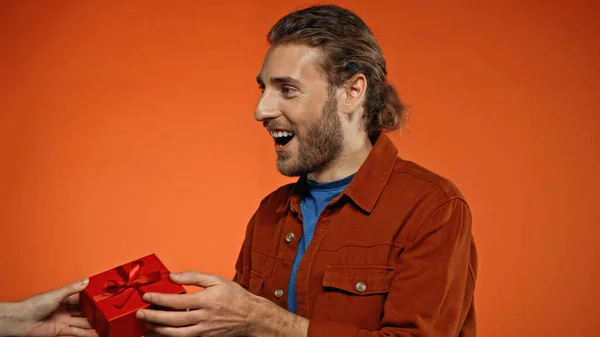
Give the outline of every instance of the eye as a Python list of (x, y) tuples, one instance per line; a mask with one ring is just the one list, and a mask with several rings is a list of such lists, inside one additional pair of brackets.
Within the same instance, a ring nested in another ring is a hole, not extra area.
[(282, 87), (282, 91), (285, 96), (288, 96), (292, 94), (295, 90), (294, 88), (290, 86), (285, 85)]

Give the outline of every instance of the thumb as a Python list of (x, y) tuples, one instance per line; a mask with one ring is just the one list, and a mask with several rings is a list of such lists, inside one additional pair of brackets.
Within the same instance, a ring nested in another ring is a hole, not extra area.
[(183, 285), (193, 285), (205, 288), (219, 284), (221, 281), (220, 277), (213, 275), (205, 274), (195, 271), (188, 271), (181, 273), (171, 273), (171, 279), (176, 283)]
[(88, 286), (89, 282), (89, 277), (81, 280), (70, 283), (63, 287), (53, 291), (52, 296), (55, 302), (62, 303), (66, 303), (72, 295), (76, 294), (84, 290)]

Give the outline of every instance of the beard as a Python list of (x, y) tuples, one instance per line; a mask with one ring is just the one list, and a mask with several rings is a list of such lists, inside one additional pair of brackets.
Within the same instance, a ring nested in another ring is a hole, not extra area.
[(294, 138), (298, 141), (298, 149), (296, 154), (283, 152), (277, 154), (277, 167), (280, 173), (289, 177), (309, 175), (307, 174), (321, 171), (332, 165), (342, 150), (343, 140), (343, 133), (340, 119), (337, 113), (337, 100), (333, 91), (331, 91), (323, 108), (320, 119), (314, 123), (302, 134), (296, 134)]

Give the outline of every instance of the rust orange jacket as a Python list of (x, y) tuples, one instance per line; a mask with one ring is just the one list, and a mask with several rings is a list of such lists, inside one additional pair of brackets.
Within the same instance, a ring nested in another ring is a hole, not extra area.
[[(369, 155), (344, 192), (330, 202), (319, 218), (313, 238), (299, 266), (297, 274), (297, 300), (298, 314), (309, 319), (308, 337), (335, 336), (404, 336), (439, 337), (452, 336), (475, 337), (474, 289), (477, 269), (477, 256), (471, 230), (471, 213), (463, 196), (452, 182), (412, 162), (401, 159), (395, 146), (386, 134), (381, 134)], [(294, 258), (303, 232), (300, 200), (307, 187), (302, 178), (296, 183), (281, 187), (263, 199), (249, 223), (237, 263), (234, 280), (253, 293), (266, 298), (287, 309), (287, 288)]]

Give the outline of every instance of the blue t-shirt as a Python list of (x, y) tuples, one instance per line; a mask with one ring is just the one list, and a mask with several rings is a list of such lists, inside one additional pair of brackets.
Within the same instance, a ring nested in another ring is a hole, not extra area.
[(303, 219), (303, 235), (298, 244), (298, 250), (293, 264), (288, 287), (288, 309), (290, 312), (297, 313), (296, 293), (296, 276), (298, 267), (305, 252), (312, 239), (319, 216), (329, 202), (343, 191), (351, 181), (354, 174), (343, 179), (322, 184), (306, 179), (308, 187), (308, 193), (301, 198), (301, 211)]

